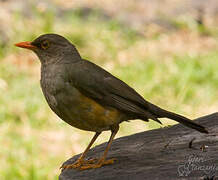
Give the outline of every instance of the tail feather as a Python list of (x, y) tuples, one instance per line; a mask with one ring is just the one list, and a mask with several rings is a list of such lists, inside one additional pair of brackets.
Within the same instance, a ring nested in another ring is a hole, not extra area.
[(185, 117), (175, 113), (167, 111), (156, 106), (152, 104), (150, 104), (149, 107), (151, 112), (157, 116), (157, 117), (162, 118), (166, 117), (174, 120), (180, 123), (181, 123), (186, 126), (194, 129), (202, 133), (208, 133), (208, 132), (205, 127), (204, 127)]

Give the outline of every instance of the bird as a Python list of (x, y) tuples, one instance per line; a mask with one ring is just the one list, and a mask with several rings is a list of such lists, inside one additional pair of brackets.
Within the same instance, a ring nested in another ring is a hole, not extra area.
[[(147, 101), (131, 87), (121, 80), (99, 66), (81, 57), (80, 54), (74, 45), (64, 37), (57, 34), (52, 33), (41, 35), (34, 40), (16, 43), (15, 46), (32, 50), (38, 57), (41, 63), (41, 75), (40, 84), (46, 100), (52, 111), (64, 121), (74, 127), (87, 131), (91, 131), (95, 133), (87, 147), (77, 160), (71, 164), (66, 165), (62, 165), (61, 169), (63, 170), (71, 168), (76, 168), (82, 170), (93, 168), (99, 168), (105, 165), (112, 164), (117, 160), (114, 158), (110, 159), (106, 159), (109, 150), (113, 140), (119, 129), (119, 124), (125, 121), (139, 119), (146, 121), (153, 120), (161, 124), (160, 118), (168, 118), (176, 121), (188, 127), (196, 130), (202, 133), (208, 133), (206, 128), (181, 115), (165, 110)], [(111, 131), (111, 135), (103, 154), (100, 158), (91, 158), (87, 160), (85, 157), (87, 153), (97, 138), (104, 131)]]

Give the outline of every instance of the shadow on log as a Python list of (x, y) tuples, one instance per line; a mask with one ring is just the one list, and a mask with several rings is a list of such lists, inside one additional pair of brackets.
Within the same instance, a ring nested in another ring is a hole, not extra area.
[[(203, 134), (179, 124), (174, 126), (139, 133), (114, 140), (111, 148), (108, 154), (107, 158), (116, 158), (119, 160), (114, 164), (101, 167), (101, 168), (82, 171), (73, 169), (67, 169), (62, 172), (59, 177), (60, 180), (111, 180), (119, 180), (121, 179), (126, 180), (130, 179), (139, 180), (153, 180), (157, 179), (166, 180), (186, 179), (197, 180), (201, 179), (204, 180), (211, 180), (218, 179), (218, 113), (212, 114), (196, 119), (196, 121), (207, 128), (210, 134)], [(87, 157), (96, 157), (100, 156), (106, 147), (106, 143), (93, 147), (88, 153)], [(68, 164), (73, 162), (77, 159), (79, 155), (77, 155), (63, 163)]]

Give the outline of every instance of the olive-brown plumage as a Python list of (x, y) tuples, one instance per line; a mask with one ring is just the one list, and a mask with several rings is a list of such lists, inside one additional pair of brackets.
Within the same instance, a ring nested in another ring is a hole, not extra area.
[[(165, 110), (147, 101), (134, 90), (125, 83), (100, 67), (89, 61), (82, 59), (75, 47), (68, 40), (61, 36), (56, 34), (46, 34), (40, 36), (32, 42), (24, 42), (16, 44), (16, 46), (33, 50), (37, 55), (41, 62), (41, 81), (40, 81), (43, 93), (51, 109), (63, 120), (69, 124), (82, 130), (93, 131), (96, 133), (89, 145), (82, 155), (74, 164), (63, 167), (61, 168), (77, 168), (84, 169), (100, 167), (105, 164), (109, 164), (113, 163), (114, 159), (110, 160), (105, 159), (108, 151), (113, 139), (119, 128), (119, 124), (124, 121), (136, 119), (140, 119), (147, 121), (150, 119), (161, 122), (157, 119), (166, 117), (177, 121), (187, 126), (197, 130), (203, 133), (207, 133), (207, 130), (203, 126), (199, 125), (185, 117)], [(103, 156), (98, 160), (91, 160), (85, 161), (84, 158), (85, 155), (101, 132), (107, 130), (112, 130), (112, 135)]]

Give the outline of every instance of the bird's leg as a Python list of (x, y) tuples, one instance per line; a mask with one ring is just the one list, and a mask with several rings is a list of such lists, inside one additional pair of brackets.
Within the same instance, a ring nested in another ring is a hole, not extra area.
[(64, 169), (73, 168), (77, 168), (84, 164), (94, 163), (97, 160), (95, 159), (84, 160), (84, 158), (87, 153), (97, 138), (101, 133), (102, 132), (96, 132), (96, 133), (89, 144), (85, 150), (81, 155), (73, 164), (63, 165), (61, 167), (62, 171)]
[(111, 134), (110, 139), (104, 152), (102, 157), (100, 158), (96, 164), (85, 164), (81, 166), (80, 165), (80, 170), (83, 170), (93, 168), (98, 168), (104, 165), (113, 164), (116, 159), (114, 158), (107, 160), (106, 159), (107, 154), (109, 150), (113, 140), (119, 129), (119, 126), (115, 126), (117, 127), (113, 129)]

